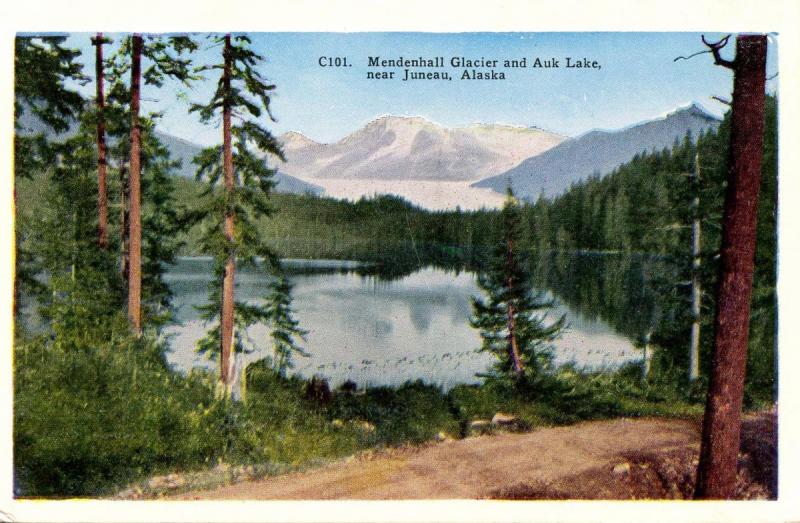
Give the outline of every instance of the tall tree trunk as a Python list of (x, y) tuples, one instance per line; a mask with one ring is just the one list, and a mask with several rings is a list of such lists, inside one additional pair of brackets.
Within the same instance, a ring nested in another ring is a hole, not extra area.
[(653, 353), (650, 347), (650, 342), (652, 334), (652, 331), (648, 331), (643, 338), (643, 348), (642, 371), (642, 381), (646, 381), (648, 379), (651, 370)]
[[(524, 371), (524, 367), (521, 358), (517, 341), (517, 337), (515, 321), (515, 316), (516, 312), (513, 303), (509, 303), (507, 313), (507, 325), (509, 333), (509, 355), (511, 359), (513, 372), (520, 377)], [(514, 252), (514, 242), (512, 237), (507, 237), (507, 257), (506, 261), (507, 273), (511, 274)], [(512, 287), (513, 283), (510, 276), (506, 282), (509, 289)]]
[(97, 33), (93, 41), (96, 48), (95, 58), (96, 82), (97, 123), (96, 128), (97, 139), (98, 187), (98, 242), (101, 248), (106, 249), (108, 245), (107, 234), (108, 217), (107, 190), (107, 182), (106, 178), (107, 170), (104, 111), (105, 106), (104, 97), (104, 79), (103, 50), (104, 38), (102, 33)]
[(763, 144), (767, 39), (765, 35), (742, 35), (737, 38), (735, 62), (720, 60), (718, 47), (715, 52), (715, 61), (734, 69), (734, 86), (732, 106), (730, 151), (731, 163), (724, 208), (717, 307), (715, 319), (715, 342), (703, 429), (695, 496), (704, 499), (725, 499), (734, 496), (740, 438), (741, 416), (749, 326), (749, 319), (756, 238), (757, 209)]
[(695, 193), (692, 204), (693, 219), (692, 226), (692, 257), (691, 280), (691, 293), (692, 305), (691, 309), (693, 321), (691, 328), (688, 377), (690, 382), (695, 382), (699, 377), (699, 359), (701, 307), (702, 292), (699, 273), (701, 265), (700, 253), (701, 249), (701, 233), (699, 208), (700, 202), (700, 178), (699, 149), (695, 156), (695, 170), (693, 184)]
[(129, 218), (129, 208), (128, 204), (129, 198), (129, 189), (126, 160), (123, 158), (120, 162), (119, 166), (120, 196), (120, 272), (125, 283), (127, 284), (129, 275), (129, 230), (128, 226)]
[(522, 375), (524, 369), (520, 355), (516, 336), (515, 315), (515, 309), (513, 305), (509, 303), (508, 311), (509, 348), (513, 371), (518, 375)]
[(221, 363), (220, 376), (226, 395), (230, 394), (229, 385), (231, 381), (234, 311), (234, 291), (235, 253), (232, 247), (234, 240), (234, 215), (232, 205), (234, 186), (233, 162), (231, 136), (231, 64), (232, 60), (231, 39), (229, 33), (225, 38), (223, 75), (222, 79), (224, 92), (223, 121), (223, 163), (226, 205), (224, 220), (224, 231), (228, 250), (223, 282), (220, 325), (221, 325)]
[(130, 246), (129, 257), (130, 261), (128, 283), (128, 314), (131, 325), (136, 335), (141, 334), (141, 207), (140, 196), (141, 188), (141, 131), (139, 117), (140, 101), (141, 56), (143, 43), (141, 35), (134, 34), (132, 44), (131, 93), (131, 133), (129, 187), (129, 238)]

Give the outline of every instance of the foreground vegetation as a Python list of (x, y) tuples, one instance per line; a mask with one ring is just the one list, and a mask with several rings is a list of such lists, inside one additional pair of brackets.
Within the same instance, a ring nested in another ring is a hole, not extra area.
[(19, 344), (16, 350), (18, 369), (15, 385), (16, 494), (24, 496), (97, 496), (110, 494), (128, 484), (159, 473), (205, 469), (221, 463), (259, 465), (262, 471), (281, 472), (346, 456), (359, 450), (425, 442), (443, 436), (458, 438), (490, 430), (491, 426), (471, 422), (490, 419), (499, 412), (516, 417), (512, 430), (529, 430), (537, 427), (620, 416), (701, 416), (702, 403), (679, 388), (642, 382), (636, 365), (613, 374), (582, 374), (566, 367), (528, 390), (492, 380), (483, 385), (461, 385), (447, 391), (417, 381), (396, 388), (378, 387), (357, 391), (347, 387), (321, 394), (319, 383), (280, 375), (262, 362), (248, 367), (246, 401), (226, 405), (214, 399), (213, 386), (217, 376), (198, 371), (183, 376), (168, 369), (157, 345), (119, 335), (111, 342), (57, 349), (41, 340)]

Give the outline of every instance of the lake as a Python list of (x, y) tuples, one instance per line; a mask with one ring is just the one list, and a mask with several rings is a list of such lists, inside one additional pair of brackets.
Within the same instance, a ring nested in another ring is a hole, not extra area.
[[(469, 325), (470, 297), (480, 294), (474, 273), (427, 267), (402, 277), (390, 279), (367, 275), (359, 263), (319, 260), (286, 260), (285, 265), (293, 286), (293, 306), (296, 317), (308, 332), (304, 348), (312, 354), (309, 358), (295, 357), (295, 372), (307, 377), (316, 374), (327, 377), (333, 386), (349, 379), (361, 385), (398, 385), (416, 379), (449, 388), (457, 384), (478, 382), (477, 373), (486, 371), (492, 361), (490, 355), (477, 352), (481, 342), (478, 332)], [(194, 346), (207, 329), (195, 307), (207, 302), (208, 286), (212, 276), (212, 260), (204, 258), (182, 258), (165, 276), (174, 293), (177, 323), (164, 332), (171, 337), (171, 351), (167, 358), (177, 368), (185, 371), (195, 366), (215, 367), (214, 363), (195, 353)], [(554, 343), (555, 364), (574, 363), (579, 367), (590, 369), (610, 368), (641, 359), (642, 353), (629, 338), (618, 332), (597, 315), (586, 315), (561, 303), (547, 314), (553, 320), (565, 313), (569, 327), (561, 338)], [(262, 272), (250, 269), (237, 272), (236, 300), (256, 302), (268, 293), (268, 279)], [(265, 350), (246, 355), (244, 361), (254, 361), (271, 354), (267, 328), (255, 325), (246, 334), (251, 340), (262, 341)]]

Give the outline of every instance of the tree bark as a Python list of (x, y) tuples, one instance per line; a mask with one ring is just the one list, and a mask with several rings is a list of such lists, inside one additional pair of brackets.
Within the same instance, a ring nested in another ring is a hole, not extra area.
[(96, 132), (97, 136), (98, 188), (98, 242), (101, 248), (106, 249), (108, 245), (107, 235), (108, 217), (107, 190), (107, 149), (105, 140), (104, 97), (104, 79), (103, 50), (104, 38), (102, 33), (97, 33), (93, 43), (96, 47), (96, 62), (95, 66), (96, 74), (96, 93), (97, 119)]
[[(519, 351), (516, 334), (515, 315), (515, 308), (513, 303), (508, 303), (507, 313), (508, 317), (507, 323), (509, 334), (509, 355), (511, 359), (513, 372), (520, 377), (524, 370), (524, 368)], [(509, 275), (507, 285), (510, 290), (513, 284), (510, 276), (513, 260), (514, 250), (514, 244), (513, 240), (510, 236), (507, 240), (507, 257), (506, 264)]]
[(653, 353), (650, 347), (650, 340), (652, 335), (652, 331), (648, 331), (644, 336), (643, 341), (643, 348), (642, 371), (642, 381), (646, 381), (650, 374)]
[(749, 318), (756, 235), (757, 208), (763, 144), (767, 37), (763, 35), (744, 35), (737, 38), (735, 62), (721, 62), (734, 70), (730, 152), (731, 163), (724, 207), (717, 308), (715, 319), (715, 342), (703, 430), (695, 496), (704, 499), (729, 499), (734, 495), (740, 439), (741, 417), (749, 325)]
[(513, 305), (509, 303), (508, 310), (509, 347), (510, 356), (511, 358), (513, 371), (518, 375), (522, 374), (524, 368), (520, 356), (516, 337), (515, 318), (515, 310)]
[(128, 226), (129, 218), (129, 208), (128, 204), (129, 196), (129, 192), (126, 159), (122, 159), (119, 164), (120, 198), (120, 274), (127, 285), (129, 273), (129, 230)]
[(232, 206), (234, 187), (234, 180), (231, 135), (231, 64), (232, 60), (231, 39), (229, 33), (225, 38), (223, 75), (222, 79), (224, 94), (223, 117), (223, 163), (226, 205), (224, 220), (224, 232), (228, 250), (223, 282), (220, 325), (221, 325), (221, 379), (226, 395), (230, 393), (232, 354), (233, 339), (235, 254), (233, 250), (235, 218)]
[(128, 315), (132, 328), (137, 335), (141, 334), (141, 205), (140, 199), (141, 185), (141, 130), (139, 118), (140, 101), (141, 56), (143, 43), (141, 35), (135, 34), (132, 41), (131, 94), (131, 138), (129, 184), (129, 265), (128, 292)]
[(699, 359), (701, 307), (702, 292), (699, 273), (701, 265), (700, 253), (701, 249), (701, 231), (699, 210), (700, 200), (700, 179), (699, 150), (695, 156), (695, 170), (693, 183), (695, 194), (692, 204), (693, 219), (692, 224), (692, 258), (691, 279), (692, 319), (689, 358), (689, 382), (695, 382), (699, 377)]

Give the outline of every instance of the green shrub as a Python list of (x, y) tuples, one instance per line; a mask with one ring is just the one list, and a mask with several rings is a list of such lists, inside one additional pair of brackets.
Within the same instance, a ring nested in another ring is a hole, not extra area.
[(15, 350), (15, 403), (14, 414), (15, 480), (17, 493), (23, 495), (75, 495), (100, 494), (140, 476), (175, 467), (194, 466), (210, 462), (219, 455), (218, 414), (212, 409), (213, 397), (209, 389), (195, 377), (181, 377), (166, 366), (158, 346), (147, 340), (122, 336), (92, 348), (55, 342), (42, 338), (18, 344)]
[(333, 401), (328, 410), (328, 418), (346, 421), (365, 421), (375, 427), (368, 440), (373, 444), (397, 445), (408, 442), (417, 443), (431, 439), (441, 431), (453, 434), (459, 433), (458, 421), (452, 416), (447, 398), (438, 387), (416, 381), (407, 383), (396, 389), (389, 387), (379, 387), (369, 388), (362, 394), (339, 393), (335, 395)]

